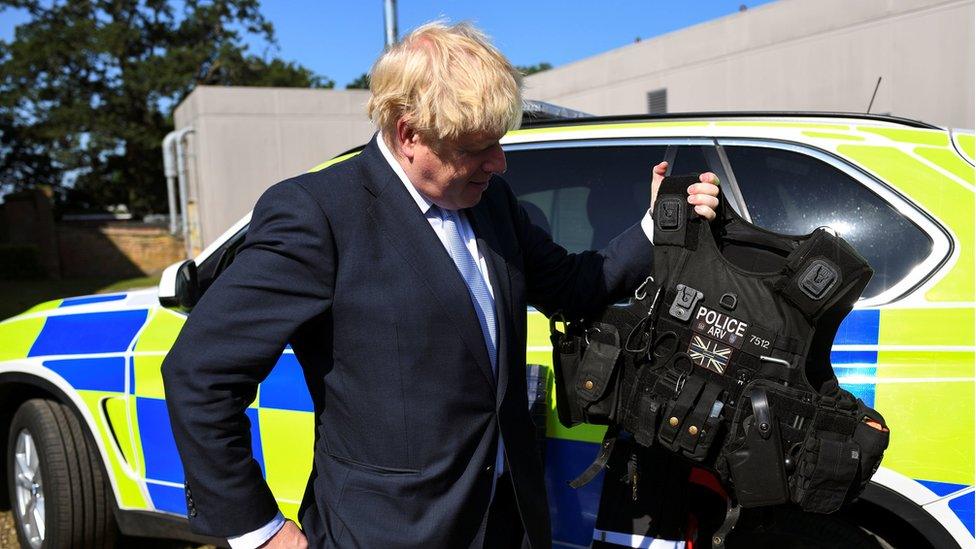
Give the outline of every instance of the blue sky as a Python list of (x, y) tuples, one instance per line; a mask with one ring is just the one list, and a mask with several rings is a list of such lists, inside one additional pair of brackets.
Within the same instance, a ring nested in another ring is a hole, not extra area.
[[(521, 0), (398, 0), (399, 29), (401, 34), (429, 20), (445, 17), (452, 21), (470, 20), (492, 36), (497, 46), (518, 66), (546, 62), (558, 66), (632, 43), (638, 37), (645, 39), (738, 12), (741, 4), (753, 8), (771, 0)], [(275, 27), (279, 45), (271, 54), (303, 65), (343, 86), (368, 70), (383, 47), (383, 0), (263, 0), (262, 11)], [(26, 19), (25, 13), (7, 9), (0, 12), (0, 40), (12, 39), (14, 27)], [(264, 44), (254, 43), (254, 53), (265, 54)]]

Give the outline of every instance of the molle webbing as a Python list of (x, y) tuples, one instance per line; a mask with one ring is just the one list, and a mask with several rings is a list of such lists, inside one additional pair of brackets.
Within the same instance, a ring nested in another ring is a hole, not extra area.
[[(877, 467), (889, 436), (882, 417), (838, 386), (828, 360), (835, 330), (869, 280), (872, 270), (852, 247), (823, 228), (805, 236), (778, 235), (744, 222), (721, 195), (717, 219), (710, 224), (697, 217), (687, 201), (687, 187), (699, 181), (697, 176), (664, 178), (653, 213), (655, 254), (654, 274), (637, 289), (629, 303), (610, 307), (592, 319), (570, 319), (561, 333), (552, 322), (559, 420), (568, 427), (583, 422), (610, 425), (596, 460), (572, 485), (581, 486), (610, 464), (618, 432), (641, 447), (659, 447), (716, 472), (738, 504), (745, 507), (792, 502), (809, 511), (830, 512), (859, 494)], [(774, 266), (775, 271), (755, 272), (732, 262), (754, 257), (760, 265)], [(882, 425), (880, 430), (865, 425), (864, 417)], [(816, 388), (807, 380), (812, 371), (816, 374)]]

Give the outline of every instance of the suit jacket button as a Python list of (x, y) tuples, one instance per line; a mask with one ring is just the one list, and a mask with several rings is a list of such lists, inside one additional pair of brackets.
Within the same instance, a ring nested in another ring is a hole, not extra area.
[(487, 465), (484, 470), (486, 474), (488, 474), (492, 473), (494, 469), (494, 465)]

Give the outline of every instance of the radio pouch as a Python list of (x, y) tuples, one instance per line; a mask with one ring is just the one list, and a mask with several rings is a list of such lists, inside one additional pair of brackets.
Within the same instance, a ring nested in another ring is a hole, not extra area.
[(620, 335), (613, 325), (597, 322), (592, 324), (586, 333), (587, 344), (577, 374), (575, 407), (578, 408), (587, 423), (604, 425), (609, 424), (616, 410), (616, 397), (619, 392), (615, 389), (620, 377), (615, 375), (620, 351)]

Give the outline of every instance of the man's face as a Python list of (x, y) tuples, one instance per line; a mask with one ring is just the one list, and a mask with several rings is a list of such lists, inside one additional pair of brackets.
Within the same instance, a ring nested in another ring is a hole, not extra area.
[(442, 208), (454, 210), (473, 207), (480, 201), (482, 194), (487, 188), (490, 177), (494, 174), (504, 172), (506, 168), (505, 156), (499, 144), (500, 136), (484, 134), (465, 135), (454, 141), (444, 142), (433, 145), (427, 143), (416, 134), (400, 142), (401, 153), (405, 158), (404, 168), (411, 181), (420, 193)]

